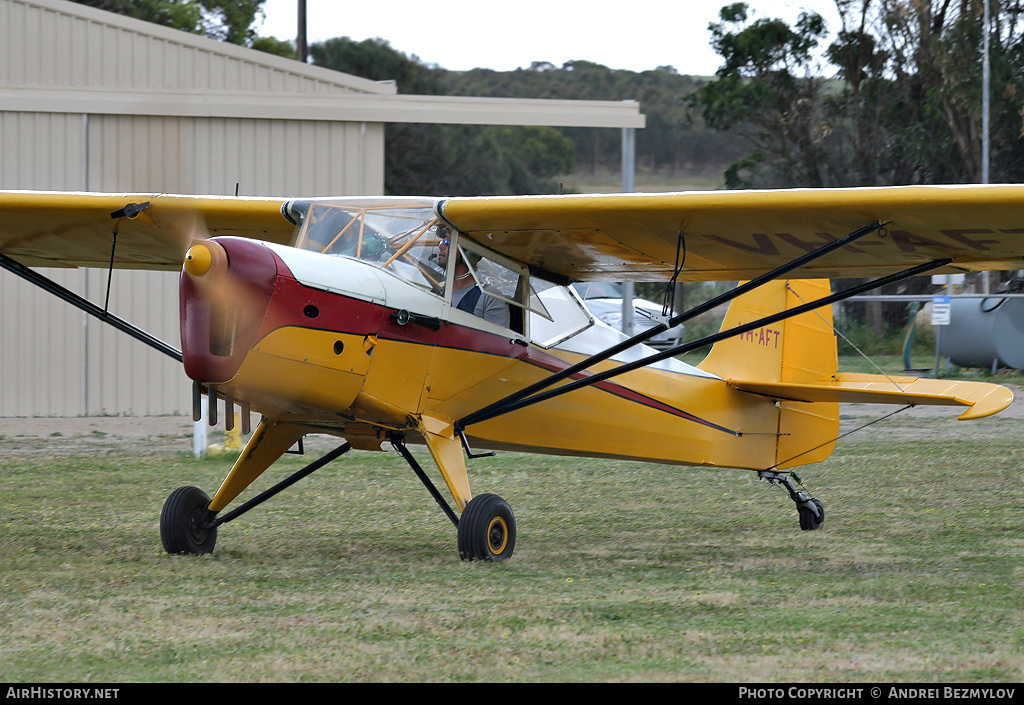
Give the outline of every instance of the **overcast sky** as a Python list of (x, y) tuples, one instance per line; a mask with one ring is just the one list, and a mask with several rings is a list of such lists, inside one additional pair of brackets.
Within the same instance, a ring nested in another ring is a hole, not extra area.
[[(378, 37), (387, 40), (394, 49), (450, 70), (465, 70), (481, 67), (504, 71), (529, 67), (533, 61), (546, 61), (558, 66), (572, 60), (588, 60), (616, 69), (643, 71), (670, 64), (683, 74), (711, 75), (719, 68), (719, 58), (709, 46), (708, 23), (717, 21), (719, 9), (733, 0), (635, 0), (611, 4), (565, 0), (517, 0), (507, 3), (460, 0), (352, 2), (341, 0), (307, 0), (307, 34), (309, 43), (344, 35), (358, 41)], [(747, 0), (756, 17), (767, 16), (794, 22), (802, 10), (811, 9), (824, 16), (832, 33), (840, 26), (834, 0)], [(267, 0), (264, 7), (266, 18), (258, 33), (292, 41), (297, 33), (297, 0)]]

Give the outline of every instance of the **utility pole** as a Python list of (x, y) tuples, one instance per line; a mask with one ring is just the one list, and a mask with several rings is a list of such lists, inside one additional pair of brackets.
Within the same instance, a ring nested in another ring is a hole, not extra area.
[(983, 36), (983, 80), (982, 115), (982, 184), (989, 184), (990, 158), (990, 42), (990, 0), (985, 0), (984, 5)]
[(297, 0), (297, 9), (298, 13), (297, 22), (297, 27), (296, 50), (298, 60), (306, 64), (308, 59), (307, 34), (307, 15), (306, 0)]
[[(625, 126), (622, 130), (622, 150), (621, 154), (622, 166), (622, 193), (632, 193), (635, 189), (635, 128)], [(632, 336), (634, 332), (633, 318), (634, 314), (634, 285), (632, 281), (623, 282), (622, 312), (621, 327), (623, 332), (628, 336)]]
[[(982, 93), (982, 170), (981, 179), (983, 184), (988, 184), (990, 180), (990, 42), (990, 0), (984, 0), (983, 37), (983, 70)], [(983, 292), (987, 294), (990, 290), (990, 282), (991, 272), (982, 272)]]

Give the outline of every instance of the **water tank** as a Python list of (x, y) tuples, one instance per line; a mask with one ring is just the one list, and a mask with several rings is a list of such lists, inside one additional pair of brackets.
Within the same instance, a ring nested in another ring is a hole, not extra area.
[(987, 298), (951, 298), (950, 324), (943, 326), (937, 326), (939, 354), (950, 359), (953, 364), (963, 367), (978, 367), (990, 369), (1000, 367), (1018, 369), (1024, 369), (1024, 298), (1006, 298), (995, 294)]

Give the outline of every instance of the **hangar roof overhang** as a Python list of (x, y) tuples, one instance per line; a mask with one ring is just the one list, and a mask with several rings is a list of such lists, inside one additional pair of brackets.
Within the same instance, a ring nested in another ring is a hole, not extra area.
[(413, 95), (399, 94), (393, 81), (374, 81), (164, 27), (65, 0), (0, 0), (0, 25), (15, 31), (8, 39), (16, 45), (9, 53), (10, 65), (0, 66), (0, 111), (99, 114), (138, 116), (247, 118), (388, 123), (472, 124), (644, 128), (645, 119), (635, 101), (592, 101)]
[(264, 92), (196, 93), (177, 91), (146, 91), (103, 89), (0, 87), (0, 103), (7, 111), (193, 117), (227, 117), (272, 119), (457, 124), (526, 125), (569, 127), (616, 127), (644, 128), (645, 120), (636, 101), (595, 101), (444, 96), (360, 94), (306, 95), (291, 93), (269, 94)]

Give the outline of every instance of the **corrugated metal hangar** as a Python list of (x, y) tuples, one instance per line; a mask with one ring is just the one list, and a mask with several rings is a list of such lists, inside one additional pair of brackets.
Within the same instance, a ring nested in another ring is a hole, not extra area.
[[(392, 82), (375, 82), (60, 0), (0, 0), (0, 189), (284, 196), (371, 195), (384, 193), (384, 123), (413, 122), (640, 128), (645, 120), (635, 102), (488, 99), (401, 95)], [(150, 415), (191, 413), (190, 385), (180, 365), (7, 272), (0, 272), (0, 416)], [(177, 347), (179, 342), (176, 273), (117, 270), (112, 273), (108, 310)], [(106, 270), (49, 270), (41, 272), (66, 288), (103, 306), (108, 293)]]

